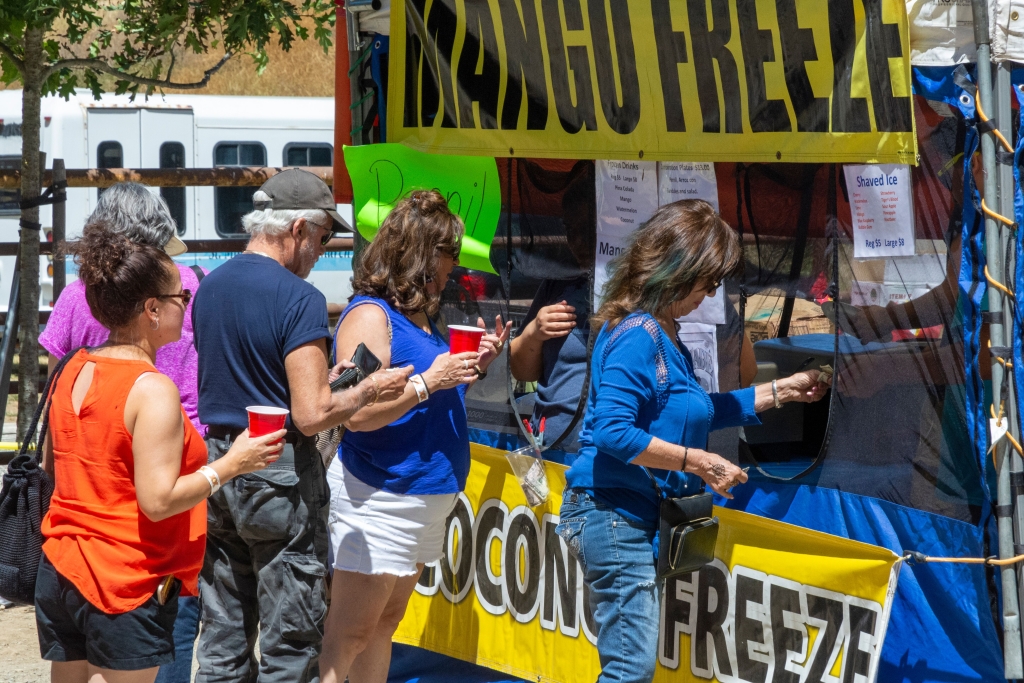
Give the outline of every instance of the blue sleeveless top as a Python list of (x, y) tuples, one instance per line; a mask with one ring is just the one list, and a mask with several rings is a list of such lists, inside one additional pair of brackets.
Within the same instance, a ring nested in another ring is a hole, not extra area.
[[(346, 431), (339, 446), (339, 455), (345, 467), (363, 483), (391, 493), (417, 495), (459, 493), (466, 484), (470, 461), (467, 416), (465, 406), (466, 384), (452, 388), (432, 392), (428, 400), (415, 406), (391, 424), (374, 431), (364, 432)], [(361, 295), (354, 298), (342, 314), (339, 326), (349, 312), (359, 305), (377, 305), (387, 314), (391, 330), (391, 366), (398, 367), (413, 365), (415, 374), (427, 371), (437, 356), (450, 350), (448, 343), (432, 323), (429, 335), (384, 300)]]

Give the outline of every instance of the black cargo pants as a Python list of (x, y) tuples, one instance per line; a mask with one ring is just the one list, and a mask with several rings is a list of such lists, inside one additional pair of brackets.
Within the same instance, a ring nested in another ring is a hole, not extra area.
[[(272, 681), (303, 683), (319, 681), (318, 665), (327, 605), (328, 488), (323, 464), (313, 439), (291, 432), (280, 459), (261, 472), (238, 476), (208, 499), (208, 524), (206, 556), (201, 576), (203, 628), (199, 639), (197, 683)], [(206, 438), (211, 463), (226, 453), (231, 443), (230, 439)], [(253, 653), (258, 631), (260, 659)]]

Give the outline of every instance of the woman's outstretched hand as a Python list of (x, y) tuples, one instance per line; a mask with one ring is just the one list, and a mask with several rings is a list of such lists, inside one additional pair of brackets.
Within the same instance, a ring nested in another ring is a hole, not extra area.
[(758, 385), (755, 389), (755, 409), (757, 413), (776, 407), (776, 397), (779, 404), (793, 402), (811, 403), (822, 399), (832, 384), (832, 375), (818, 370), (808, 370), (802, 372), (798, 372), (788, 377), (779, 379), (774, 382), (775, 391), (773, 392), (773, 383), (766, 383)]
[[(479, 366), (481, 371), (485, 372), (490, 363), (500, 354), (511, 333), (512, 321), (504, 325), (500, 313), (496, 318), (494, 331), (485, 333), (481, 340), (479, 350)], [(478, 317), (477, 327), (487, 329), (482, 317)]]
[(817, 370), (810, 370), (796, 373), (790, 377), (776, 381), (780, 394), (780, 401), (784, 403), (791, 401), (809, 403), (818, 401), (824, 396), (831, 383), (831, 376), (824, 374)]

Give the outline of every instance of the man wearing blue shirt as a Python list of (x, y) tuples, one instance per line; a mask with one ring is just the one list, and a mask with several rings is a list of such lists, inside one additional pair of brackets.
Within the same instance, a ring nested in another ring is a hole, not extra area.
[[(198, 359), (200, 420), (209, 426), (207, 440), (210, 462), (222, 456), (248, 424), (246, 406), (263, 405), (290, 409), (286, 445), (279, 460), (259, 472), (240, 476), (208, 498), (207, 553), (201, 577), (203, 625), (198, 652), (200, 669), (196, 681), (249, 681), (258, 680), (303, 683), (319, 679), (318, 662), (326, 607), (327, 519), (329, 496), (323, 463), (312, 438), (320, 431), (339, 425), (364, 405), (400, 396), (411, 368), (376, 374), (348, 391), (330, 392), (327, 346), (330, 335), (325, 297), (305, 280), (337, 228), (345, 227), (326, 185), (314, 175), (294, 168), (272, 177), (254, 194), (254, 210), (242, 218), (244, 228), (252, 237), (247, 249), (207, 275), (195, 300), (192, 313)], [(258, 630), (260, 637), (260, 660), (253, 653)]]

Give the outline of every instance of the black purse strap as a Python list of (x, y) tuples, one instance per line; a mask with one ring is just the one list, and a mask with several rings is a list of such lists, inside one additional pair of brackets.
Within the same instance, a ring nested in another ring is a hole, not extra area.
[(35, 434), (41, 418), (42, 424), (37, 441), (35, 461), (38, 465), (42, 461), (43, 444), (48, 429), (49, 419), (49, 410), (52, 403), (52, 393), (57, 380), (68, 362), (80, 351), (87, 348), (83, 346), (74, 349), (66, 354), (56, 365), (47, 380), (43, 392), (43, 399), (38, 406), (27, 431), (18, 455), (27, 455), (31, 436)]
[(655, 477), (648, 467), (644, 466), (641, 466), (644, 471), (648, 476), (657, 492), (660, 499), (664, 499), (667, 497), (659, 485)]
[(589, 335), (586, 353), (586, 369), (581, 392), (573, 418), (563, 432), (550, 446), (547, 446), (542, 450), (555, 449), (572, 434), (585, 412), (588, 400), (591, 372), (591, 363), (590, 361), (597, 335), (592, 328)]

